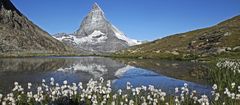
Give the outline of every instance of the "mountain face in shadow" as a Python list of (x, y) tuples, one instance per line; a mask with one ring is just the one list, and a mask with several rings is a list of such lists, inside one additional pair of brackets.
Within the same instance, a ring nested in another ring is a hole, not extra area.
[(0, 3), (0, 53), (49, 53), (53, 53), (66, 52), (68, 49), (65, 45), (51, 36), (45, 31), (39, 27), (29, 20), (12, 4), (10, 0), (1, 0)]

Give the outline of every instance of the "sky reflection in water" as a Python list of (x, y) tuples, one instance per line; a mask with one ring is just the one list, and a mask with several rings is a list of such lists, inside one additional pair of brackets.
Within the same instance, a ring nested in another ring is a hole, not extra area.
[(32, 82), (34, 84), (40, 84), (42, 79), (46, 79), (48, 82), (51, 77), (55, 78), (56, 82), (60, 83), (65, 80), (69, 80), (69, 83), (76, 82), (80, 82), (86, 83), (90, 78), (97, 79), (100, 77), (102, 77), (107, 80), (113, 80), (113, 85), (114, 89), (124, 89), (127, 82), (131, 82), (133, 86), (149, 85), (153, 85), (158, 88), (160, 88), (165, 91), (169, 93), (173, 93), (175, 87), (182, 87), (184, 83), (188, 83), (190, 88), (193, 88), (203, 94), (206, 93), (210, 93), (210, 87), (206, 85), (202, 85), (197, 83), (176, 79), (172, 77), (164, 76), (164, 74), (159, 74), (150, 70), (138, 68), (121, 63), (119, 61), (113, 60), (109, 58), (95, 57), (53, 57), (43, 58), (28, 58), (6, 59), (0, 59), (0, 90), (10, 91), (13, 86), (13, 82), (17, 81), (25, 86), (28, 82)]

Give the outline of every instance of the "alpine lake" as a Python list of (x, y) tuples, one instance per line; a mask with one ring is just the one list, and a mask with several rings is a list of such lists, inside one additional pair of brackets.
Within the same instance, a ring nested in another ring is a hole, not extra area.
[(152, 85), (157, 88), (161, 89), (169, 94), (173, 94), (176, 87), (182, 87), (186, 82), (190, 88), (192, 88), (203, 94), (209, 94), (211, 90), (211, 86), (205, 80), (200, 78), (203, 71), (204, 65), (202, 64), (186, 61), (164, 60), (138, 59), (117, 59), (101, 57), (96, 57), (90, 56), (88, 57), (42, 57), (20, 58), (0, 58), (0, 93), (9, 93), (14, 86), (14, 82), (18, 82), (20, 84), (24, 87), (27, 87), (27, 83), (31, 83), (35, 86), (41, 84), (43, 79), (48, 82), (50, 78), (54, 78), (57, 83), (61, 84), (65, 79), (70, 83), (79, 83), (77, 82), (87, 83), (91, 79), (95, 80), (102, 77), (106, 80), (111, 80), (112, 84), (114, 90), (125, 89), (128, 81), (134, 86), (145, 86)]

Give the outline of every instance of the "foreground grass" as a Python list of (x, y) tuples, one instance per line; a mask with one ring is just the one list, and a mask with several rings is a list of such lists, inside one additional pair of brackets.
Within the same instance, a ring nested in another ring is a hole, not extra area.
[[(216, 66), (212, 66), (208, 73), (209, 73), (210, 81), (212, 83), (214, 83), (218, 85), (219, 89), (219, 91), (223, 91), (228, 87), (240, 86), (240, 59), (220, 59), (216, 64)], [(239, 88), (240, 90), (240, 87), (238, 87)]]

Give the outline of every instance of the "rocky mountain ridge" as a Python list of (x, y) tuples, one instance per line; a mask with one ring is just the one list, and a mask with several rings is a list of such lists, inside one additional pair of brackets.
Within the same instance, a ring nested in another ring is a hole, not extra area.
[(68, 47), (59, 41), (55, 39), (51, 36), (45, 31), (36, 25), (32, 22), (26, 17), (14, 6), (10, 0), (1, 0), (0, 3), (0, 53), (3, 54), (8, 54), (12, 53), (17, 54), (25, 53), (23, 54), (32, 53), (45, 53), (43, 54), (49, 53), (53, 53), (66, 52), (70, 49)]

